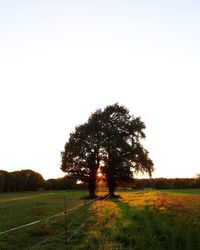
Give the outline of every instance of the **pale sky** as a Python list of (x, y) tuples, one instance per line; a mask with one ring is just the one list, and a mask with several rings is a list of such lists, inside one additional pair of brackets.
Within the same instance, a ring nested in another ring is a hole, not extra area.
[(74, 129), (76, 125), (86, 122), (90, 114), (98, 108), (102, 108), (116, 102), (127, 107), (134, 116), (141, 116), (147, 127), (145, 144), (155, 165), (156, 170), (153, 177), (193, 177), (200, 172), (200, 97), (200, 1), (169, 0), (165, 1), (135, 0), (93, 0), (89, 1), (81, 0), (0, 0), (0, 158), (0, 169), (11, 171), (28, 168), (41, 173), (44, 178), (55, 178), (63, 175), (60, 169), (60, 154), (70, 134)]

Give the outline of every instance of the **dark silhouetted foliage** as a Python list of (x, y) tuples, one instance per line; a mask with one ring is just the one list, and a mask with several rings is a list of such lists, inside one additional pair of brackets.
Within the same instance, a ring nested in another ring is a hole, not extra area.
[(135, 188), (142, 189), (146, 188), (163, 189), (191, 189), (200, 188), (200, 181), (196, 178), (169, 178), (171, 179), (165, 178), (153, 178), (151, 179), (134, 179), (131, 185), (131, 182), (129, 182), (130, 187)]
[(77, 182), (70, 177), (66, 176), (62, 178), (53, 179), (55, 178), (53, 178), (46, 180), (46, 189), (51, 190), (57, 190), (74, 189), (78, 189), (83, 186), (76, 183)]
[(3, 174), (1, 170), (0, 172), (0, 192), (3, 191), (5, 183), (5, 177), (4, 172)]
[(146, 172), (151, 175), (153, 168), (153, 164), (151, 160), (148, 156), (148, 151), (144, 149), (141, 143), (141, 139), (145, 138), (144, 130), (146, 125), (137, 117), (131, 116), (126, 108), (115, 103), (114, 105), (108, 106), (103, 110), (98, 110), (90, 116), (88, 122), (77, 127), (74, 133), (71, 133), (69, 140), (66, 144), (64, 150), (61, 154), (62, 158), (61, 169), (76, 180), (80, 180), (88, 184), (91, 197), (95, 195), (97, 172), (99, 168), (106, 178), (110, 196), (114, 196), (115, 189), (118, 182), (127, 180), (133, 177), (133, 171), (138, 172)]
[(76, 189), (84, 189), (86, 188), (84, 184), (85, 183), (79, 184), (77, 184), (76, 180), (68, 176), (61, 178), (44, 180), (41, 174), (38, 173), (29, 169), (17, 171), (12, 172), (8, 172), (3, 170), (0, 170), (0, 192), (25, 191), (34, 191), (46, 189), (49, 190), (57, 190)]
[(72, 178), (76, 181), (80, 180), (81, 181), (88, 184), (88, 187), (90, 192), (90, 196), (95, 196), (96, 183), (96, 179), (97, 171), (99, 167), (100, 155), (100, 141), (98, 137), (99, 136), (96, 130), (95, 123), (88, 123), (77, 127), (76, 128), (75, 132), (70, 134), (69, 140), (65, 146), (65, 151), (61, 153), (62, 157), (62, 162), (61, 169), (69, 175)]
[(13, 191), (35, 191), (37, 190), (45, 187), (45, 182), (42, 176), (38, 173), (28, 169), (29, 170), (25, 170), (10, 172), (0, 170), (0, 191), (6, 192)]

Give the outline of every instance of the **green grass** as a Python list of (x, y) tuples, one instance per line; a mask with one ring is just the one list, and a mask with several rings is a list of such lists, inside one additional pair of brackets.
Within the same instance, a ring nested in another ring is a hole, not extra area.
[[(184, 225), (178, 222), (174, 219), (172, 214), (168, 211), (160, 211), (152, 209), (148, 207), (138, 208), (131, 208), (126, 204), (122, 202), (118, 201), (118, 205), (121, 209), (122, 213), (122, 217), (117, 222), (115, 236), (115, 241), (118, 241), (121, 245), (121, 249), (140, 249), (142, 250), (167, 249), (171, 250), (176, 249), (197, 249), (200, 245), (200, 241), (198, 237), (198, 242), (193, 241), (194, 237), (198, 235), (199, 237), (199, 232), (195, 229), (189, 225)], [(124, 223), (125, 220), (129, 224)]]
[[(160, 198), (165, 198), (170, 201), (176, 202), (174, 194), (178, 196), (182, 194), (189, 194), (180, 198), (187, 200), (191, 193), (190, 202), (200, 201), (200, 190), (194, 190), (183, 190), (147, 191), (119, 192), (120, 198), (107, 201), (98, 201), (88, 204), (86, 208), (87, 224), (72, 238), (67, 246), (67, 250), (87, 250), (85, 249), (106, 250), (155, 250), (200, 250), (200, 210), (191, 204), (186, 210), (180, 206), (163, 207), (166, 205), (160, 203)], [(0, 194), (0, 232), (2, 231), (53, 215), (64, 210), (64, 197), (67, 197), (67, 209), (84, 203), (84, 193), (80, 191), (44, 191), (42, 192), (6, 193)], [(49, 250), (62, 250), (66, 249), (64, 223), (64, 215), (61, 215), (30, 227), (20, 229), (4, 235), (0, 235), (0, 250), (20, 250), (26, 249)], [(84, 206), (67, 216), (67, 226), (68, 224), (67, 238), (84, 222), (85, 214)], [(159, 206), (155, 206), (158, 202)], [(68, 225), (73, 222), (70, 227)]]
[(1, 222), (0, 227), (0, 231), (6, 230), (10, 228), (16, 227), (33, 221), (42, 219), (60, 212), (64, 210), (64, 197), (67, 197), (67, 202), (70, 203), (66, 205), (70, 208), (80, 203), (80, 199), (84, 194), (79, 192), (53, 191), (55, 192), (41, 192), (35, 193), (31, 192), (17, 193), (19, 194), (14, 193), (13, 198), (11, 193), (7, 194), (0, 195), (0, 220)]
[(200, 189), (171, 189), (167, 190), (161, 190), (161, 192), (166, 193), (166, 192), (178, 194), (178, 193), (181, 194), (200, 194)]
[[(184, 250), (200, 250), (200, 217), (196, 214), (194, 223), (191, 222), (189, 211), (184, 211), (184, 213), (188, 212), (188, 216), (185, 214), (184, 217), (180, 216), (182, 210), (178, 210), (180, 214), (176, 214), (177, 210), (163, 208), (165, 207), (155, 208), (147, 203), (145, 199), (143, 205), (139, 202), (140, 205), (132, 206), (133, 203), (126, 202), (122, 199), (113, 199), (112, 202), (116, 205), (115, 209), (120, 211), (120, 217), (110, 216), (112, 219), (108, 218), (108, 211), (106, 210), (101, 212), (106, 219), (98, 223), (98, 213), (93, 219), (88, 226), (85, 236), (80, 236), (83, 240), (80, 245), (80, 241), (72, 241), (69, 249), (77, 249), (81, 250), (88, 249), (104, 249), (112, 250), (117, 249), (134, 250), (177, 250), (175, 249)], [(132, 194), (137, 198), (137, 196), (148, 193), (148, 195), (151, 195), (149, 191), (137, 192), (121, 192), (121, 196)], [(154, 198), (155, 192), (153, 190), (152, 195), (152, 199)]]
[[(39, 220), (44, 219), (48, 217), (64, 211), (64, 197), (66, 197), (67, 204), (67, 209), (78, 205), (83, 203), (83, 197), (84, 193), (76, 191), (45, 191), (41, 192), (34, 192), (12, 193), (0, 193), (0, 232)], [(12, 249), (16, 250), (21, 249), (29, 249), (38, 242), (44, 239), (53, 235), (58, 231), (58, 238), (62, 236), (62, 244), (64, 241), (63, 235), (64, 231), (64, 215), (59, 216), (48, 220), (29, 227), (20, 229), (0, 236), (0, 250), (8, 249), (8, 250)]]

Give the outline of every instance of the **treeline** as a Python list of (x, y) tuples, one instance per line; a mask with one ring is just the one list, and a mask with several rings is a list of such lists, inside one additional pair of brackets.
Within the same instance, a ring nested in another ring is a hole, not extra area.
[(130, 187), (135, 188), (145, 188), (164, 189), (191, 189), (200, 188), (200, 179), (198, 178), (169, 178), (171, 179), (163, 178), (154, 178), (150, 179), (134, 179)]
[(54, 179), (54, 178), (46, 180), (45, 183), (45, 189), (48, 190), (56, 190), (73, 189), (85, 189), (86, 187), (86, 185), (84, 184), (77, 184), (76, 181), (71, 178), (71, 177), (66, 176), (62, 178), (60, 178)]
[[(28, 169), (27, 170), (23, 170), (11, 172), (3, 171), (5, 170), (0, 170), (0, 192), (28, 191), (47, 190), (53, 190), (76, 189), (83, 189), (87, 188), (87, 184), (77, 184), (75, 180), (70, 177), (66, 176), (62, 178), (53, 178), (46, 180), (43, 179), (42, 175), (32, 170)], [(139, 179), (131, 179), (127, 182), (122, 182), (118, 183), (118, 186), (124, 188), (128, 187), (134, 189), (143, 189), (147, 188), (160, 189), (191, 189), (200, 188), (200, 175), (199, 178), (179, 178), (169, 179), (165, 178)]]
[(81, 188), (81, 186), (77, 184), (76, 183), (75, 181), (70, 178), (66, 176), (62, 178), (45, 180), (43, 179), (42, 175), (36, 172), (29, 169), (25, 170), (23, 170), (11, 172), (3, 171), (5, 170), (0, 170), (0, 192), (6, 192), (23, 191), (27, 191), (48, 190), (55, 190), (70, 189), (74, 189)]
[(34, 191), (44, 187), (44, 184), (45, 182), (42, 176), (38, 173), (28, 169), (27, 170), (23, 170), (19, 171), (9, 172), (2, 170), (0, 170), (0, 191), (6, 192), (13, 191)]

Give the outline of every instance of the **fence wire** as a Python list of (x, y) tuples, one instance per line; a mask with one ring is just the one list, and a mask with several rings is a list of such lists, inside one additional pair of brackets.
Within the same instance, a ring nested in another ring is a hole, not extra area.
[[(104, 198), (100, 197), (87, 201), (87, 203), (85, 199), (84, 202), (76, 206), (69, 209), (66, 209), (66, 200), (65, 203), (65, 210), (61, 212), (42, 219), (40, 220), (35, 221), (16, 227), (0, 232), (0, 236), (7, 234), (14, 231), (27, 228), (42, 222), (46, 223), (50, 223), (54, 217), (54, 220), (52, 221), (56, 221), (58, 216), (65, 215), (65, 231), (59, 230), (59, 229), (55, 231), (52, 235), (40, 241), (36, 244), (33, 246), (29, 247), (30, 250), (35, 249), (42, 245), (51, 240), (57, 237), (59, 234), (64, 236), (66, 247), (66, 250), (69, 243), (87, 223), (90, 218), (96, 214), (92, 213), (89, 216), (86, 214), (89, 208), (91, 203), (93, 203), (98, 200), (102, 201), (102, 203), (98, 205), (97, 209), (95, 211), (103, 206), (103, 201), (105, 201), (110, 198), (108, 196)], [(73, 217), (69, 220), (70, 219), (66, 216), (70, 216), (71, 213), (75, 217)], [(79, 213), (78, 215), (75, 214)]]
[[(85, 217), (85, 219), (83, 223), (82, 224), (81, 223), (79, 227), (75, 229), (71, 235), (66, 239), (66, 244), (69, 243), (70, 240), (84, 227), (89, 219), (96, 214), (92, 214), (88, 217)], [(111, 197), (109, 196), (108, 196), (103, 199), (100, 198), (102, 197), (99, 197), (96, 199), (92, 201), (90, 201), (90, 203), (96, 201), (97, 199), (101, 199), (102, 203), (100, 204), (99, 204), (97, 208), (98, 208), (98, 210), (96, 209), (95, 208), (95, 212), (97, 211), (104, 205), (103, 202), (109, 199)], [(80, 215), (79, 218), (81, 217)], [(67, 237), (67, 234), (66, 235)]]
[[(43, 219), (32, 222), (16, 227), (0, 232), (0, 235), (6, 234), (10, 232), (15, 231), (19, 229), (20, 229), (34, 225), (42, 222), (46, 221), (46, 222), (51, 219), (59, 216), (65, 213), (64, 212), (64, 211), (61, 212)], [(72, 208), (67, 210), (67, 211), (65, 212), (70, 213), (79, 208), (80, 207), (84, 206), (83, 202), (82, 204), (76, 206)], [(99, 197), (95, 199), (88, 202), (86, 203), (88, 204), (96, 200), (97, 199), (99, 199)]]

